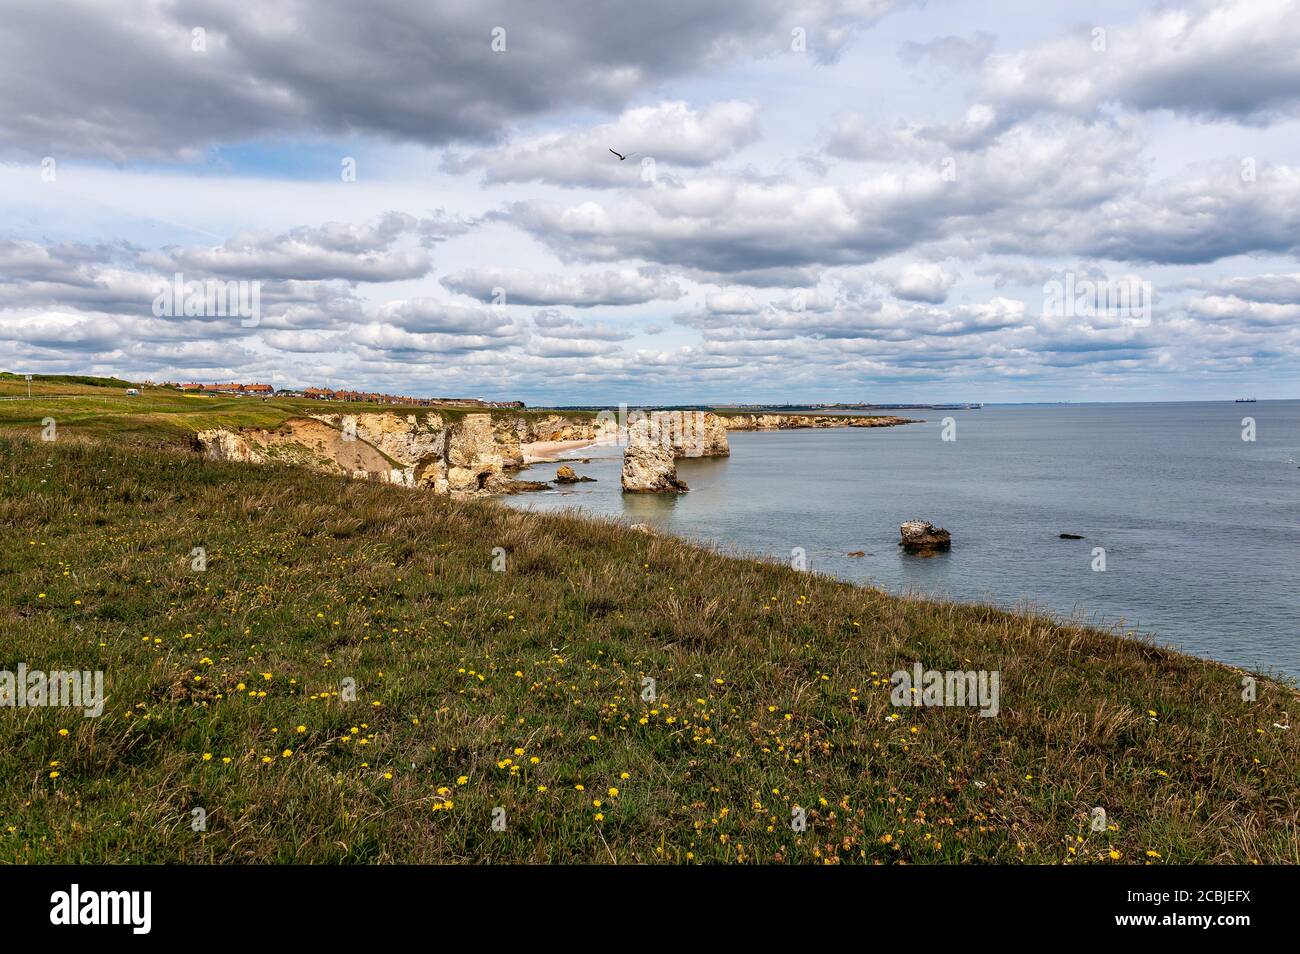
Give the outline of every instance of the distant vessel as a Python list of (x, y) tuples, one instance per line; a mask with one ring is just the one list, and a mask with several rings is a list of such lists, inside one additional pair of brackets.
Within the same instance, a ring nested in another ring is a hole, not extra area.
[(1253, 398), (1243, 398), (1239, 399), (1235, 399), (1235, 403), (1256, 403), (1257, 399)]

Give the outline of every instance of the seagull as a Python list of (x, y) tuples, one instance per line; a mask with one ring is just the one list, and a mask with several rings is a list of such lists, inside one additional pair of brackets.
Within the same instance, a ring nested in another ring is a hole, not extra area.
[(608, 150), (617, 157), (620, 161), (624, 161), (628, 158), (636, 155), (636, 153), (621, 154), (611, 148)]

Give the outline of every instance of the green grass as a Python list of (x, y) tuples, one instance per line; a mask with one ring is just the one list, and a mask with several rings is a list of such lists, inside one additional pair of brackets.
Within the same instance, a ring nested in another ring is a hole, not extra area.
[(135, 386), (130, 382), (121, 379), (80, 375), (32, 375), (32, 379), (29, 383), (23, 374), (8, 372), (0, 372), (0, 396), (19, 395), (26, 395), (30, 386), (32, 396), (68, 393), (91, 393), (105, 389), (120, 390)]
[[(109, 700), (100, 719), (65, 709), (0, 709), (0, 862), (1016, 862), (1094, 864), (1297, 861), (1297, 732), (1274, 729), (1286, 710), (1300, 716), (1295, 689), (1263, 679), (1256, 703), (1240, 700), (1240, 672), (1154, 646), (1033, 615), (902, 598), (592, 520), (516, 512), (490, 501), (455, 501), (393, 486), (333, 479), (288, 467), (217, 464), (169, 447), (150, 448), (61, 431), (53, 443), (24, 426), (0, 431), (0, 669), (103, 669)], [(887, 675), (918, 660), (931, 668), (1000, 670), (1001, 715), (982, 719), (974, 709), (892, 709)], [(1104, 807), (1111, 827), (1091, 831), (1092, 808)], [(206, 548), (207, 571), (190, 570), (193, 548)], [(193, 808), (207, 810), (207, 831), (191, 830)], [(794, 807), (807, 810), (807, 831), (791, 830)], [(493, 572), (493, 547), (507, 551), (505, 572)], [(656, 680), (656, 701), (642, 700), (643, 679)], [(357, 700), (343, 701), (344, 679), (356, 680)], [(505, 809), (506, 831), (491, 828), (495, 808)]]

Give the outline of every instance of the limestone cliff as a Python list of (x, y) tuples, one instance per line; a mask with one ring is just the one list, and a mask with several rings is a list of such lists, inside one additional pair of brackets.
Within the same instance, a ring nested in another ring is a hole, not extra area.
[(747, 413), (721, 416), (726, 430), (763, 430), (840, 427), (886, 427), (918, 422), (912, 419), (890, 416), (810, 415), (775, 413)]
[(436, 412), (385, 411), (356, 413), (324, 413), (289, 420), (276, 430), (207, 430), (196, 434), (196, 445), (208, 458), (257, 463), (279, 461), (307, 466), (323, 472), (425, 488), (435, 493), (462, 496), (507, 492), (546, 485), (520, 485), (509, 473), (523, 464), (522, 444), (543, 440), (593, 439), (613, 432), (614, 427), (591, 417), (542, 416), (478, 413), (452, 415)]
[(248, 430), (237, 433), (220, 429), (200, 431), (196, 436), (196, 444), (205, 456), (211, 459), (255, 463), (277, 462), (305, 466), (327, 473), (404, 484), (410, 483), (409, 477), (380, 451), (368, 443), (348, 439), (348, 435), (321, 422), (301, 419), (288, 422), (276, 430)]

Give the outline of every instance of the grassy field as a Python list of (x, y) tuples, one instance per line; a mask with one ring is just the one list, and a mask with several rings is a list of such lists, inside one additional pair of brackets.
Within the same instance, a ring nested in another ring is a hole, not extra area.
[[(1261, 679), (1256, 702), (1242, 702), (1240, 672), (1106, 633), (986, 608), (909, 600), (591, 520), (516, 512), (489, 501), (455, 501), (397, 487), (323, 477), (286, 467), (219, 464), (165, 445), (200, 414), (260, 415), (256, 401), (183, 410), (198, 399), (149, 395), (116, 421), (123, 397), (88, 398), (94, 409), (50, 443), (38, 439), (41, 416), (66, 414), (64, 399), (42, 399), (0, 421), (0, 669), (103, 670), (109, 702), (99, 719), (58, 708), (0, 709), (0, 862), (772, 862), (1297, 863), (1298, 732), (1273, 727), (1300, 714), (1295, 689)], [(993, 719), (967, 708), (892, 708), (888, 674), (919, 661), (929, 668), (999, 670), (1002, 711)], [(102, 438), (127, 432), (139, 441), (159, 421), (157, 448)], [(1102, 831), (1089, 824), (1095, 806), (1107, 812)], [(206, 550), (206, 570), (191, 569), (197, 547)], [(806, 812), (806, 831), (791, 826), (796, 807)], [(494, 547), (506, 552), (503, 572), (493, 570)]]

